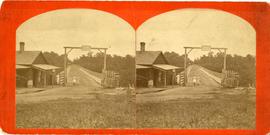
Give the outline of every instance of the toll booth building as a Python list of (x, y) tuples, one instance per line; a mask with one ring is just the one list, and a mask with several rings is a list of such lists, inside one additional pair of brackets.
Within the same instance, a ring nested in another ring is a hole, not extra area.
[(25, 51), (24, 48), (24, 44), (22, 41), (20, 44), (20, 50), (16, 52), (16, 87), (45, 87), (48, 85), (52, 85), (56, 84), (56, 75), (60, 68), (49, 64), (48, 62), (43, 55), (41, 51)]
[(139, 87), (165, 87), (169, 85), (173, 85), (176, 84), (176, 74), (180, 72), (181, 68), (169, 64), (167, 59), (165, 57), (161, 51), (145, 51), (145, 43), (141, 41), (140, 45), (141, 45), (140, 51), (136, 51), (136, 86)]

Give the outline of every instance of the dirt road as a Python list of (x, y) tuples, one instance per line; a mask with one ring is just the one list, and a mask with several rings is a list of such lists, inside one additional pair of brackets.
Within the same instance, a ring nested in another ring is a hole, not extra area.
[[(203, 68), (197, 65), (193, 65), (189, 67), (188, 71), (188, 80), (189, 86), (187, 87), (178, 87), (170, 89), (165, 90), (160, 92), (147, 93), (143, 94), (138, 94), (137, 97), (137, 102), (149, 102), (149, 101), (153, 102), (157, 102), (166, 100), (185, 99), (183, 98), (194, 99), (209, 98), (213, 98), (213, 93), (218, 93), (223, 92), (219, 89), (221, 88), (219, 83), (206, 73), (204, 72)], [(194, 76), (200, 79), (200, 85), (196, 86), (193, 86), (192, 81), (192, 79)]]
[(220, 87), (220, 82), (215, 78), (218, 78), (208, 73), (204, 70), (205, 69), (197, 65), (191, 65), (189, 68), (190, 70), (188, 74), (188, 83), (191, 84), (192, 84), (192, 78), (195, 77), (199, 78), (200, 82), (199, 80), (201, 86), (214, 87)]
[[(63, 87), (59, 86), (57, 87), (45, 89), (42, 91), (36, 91), (25, 93), (16, 93), (16, 128), (74, 128), (78, 129), (101, 128), (128, 128), (132, 127), (135, 120), (130, 119), (135, 119), (132, 110), (131, 103), (129, 102), (126, 89), (103, 89), (98, 82), (98, 79), (102, 77), (97, 73), (85, 69), (80, 66), (72, 65), (68, 67), (68, 87)], [(72, 81), (73, 77), (77, 80), (77, 84), (73, 86)]]
[[(95, 94), (101, 93), (105, 93), (109, 94), (112, 93), (116, 94), (118, 93), (114, 90), (110, 90), (101, 88), (101, 85), (97, 82), (96, 78), (91, 77), (91, 72), (93, 71), (88, 71), (85, 69), (79, 66), (75, 65), (71, 65), (68, 69), (68, 86), (66, 87), (62, 87), (46, 88), (45, 90), (37, 92), (22, 94), (16, 94), (16, 103), (35, 102), (60, 99), (69, 98), (73, 99), (90, 98), (95, 98)], [(77, 85), (73, 86), (72, 82), (73, 78), (76, 78)]]
[[(85, 87), (89, 87), (88, 88), (93, 90), (97, 88), (100, 88), (101, 87), (99, 82), (97, 80), (98, 77), (95, 76), (91, 74), (87, 71), (87, 69), (81, 67), (76, 65), (73, 65), (69, 66), (70, 69), (68, 73), (68, 84), (71, 85), (72, 85), (73, 78), (75, 78), (77, 83), (78, 83), (77, 85)], [(100, 78), (99, 78), (100, 80), (102, 79)]]

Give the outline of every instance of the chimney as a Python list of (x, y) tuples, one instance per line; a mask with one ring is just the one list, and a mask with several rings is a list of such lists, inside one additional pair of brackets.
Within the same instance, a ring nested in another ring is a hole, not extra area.
[(20, 44), (20, 50), (18, 51), (23, 52), (24, 51), (25, 43), (23, 42), (18, 43)]
[(145, 42), (140, 42), (140, 48), (141, 46), (140, 51), (143, 52), (145, 51)]

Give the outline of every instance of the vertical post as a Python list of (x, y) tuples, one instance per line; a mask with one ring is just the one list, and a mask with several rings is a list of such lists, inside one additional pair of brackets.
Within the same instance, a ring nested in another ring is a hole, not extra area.
[(44, 73), (44, 87), (46, 87), (46, 82), (47, 84), (46, 80), (47, 82), (46, 71), (42, 72)]
[(54, 74), (53, 72), (51, 79), (51, 83), (53, 84), (51, 84), (53, 88), (54, 82)]
[(172, 85), (174, 85), (176, 74), (175, 76), (175, 72), (173, 72), (172, 77)]
[(54, 84), (54, 81), (56, 81), (55, 69), (52, 70), (52, 75), (51, 79), (52, 83), (51, 81), (52, 84), (52, 88)]
[(104, 63), (103, 70), (106, 71), (106, 53), (107, 49), (104, 49)]
[(187, 51), (185, 47), (185, 52), (184, 65), (184, 86), (186, 86), (187, 82)]
[(64, 58), (64, 86), (67, 86), (67, 56), (66, 47), (64, 47), (64, 53), (65, 51)]
[(104, 49), (104, 61), (103, 65), (104, 63), (102, 72), (103, 74), (102, 73), (103, 76), (102, 81), (102, 85), (103, 87), (107, 87), (108, 82), (107, 78), (108, 78), (107, 74), (108, 76), (108, 72), (106, 72), (106, 49)]
[(226, 68), (226, 50), (228, 49), (224, 49), (224, 60), (223, 69), (225, 72)]
[(164, 87), (166, 87), (167, 83), (167, 79), (166, 81), (167, 78), (166, 71), (164, 71)]

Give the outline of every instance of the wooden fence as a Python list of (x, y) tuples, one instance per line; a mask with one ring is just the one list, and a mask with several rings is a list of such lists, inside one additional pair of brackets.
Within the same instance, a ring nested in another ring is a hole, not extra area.
[(111, 71), (105, 70), (107, 71), (103, 71), (103, 78), (101, 82), (102, 86), (106, 88), (112, 88), (119, 87), (120, 85), (120, 74), (117, 72)]

